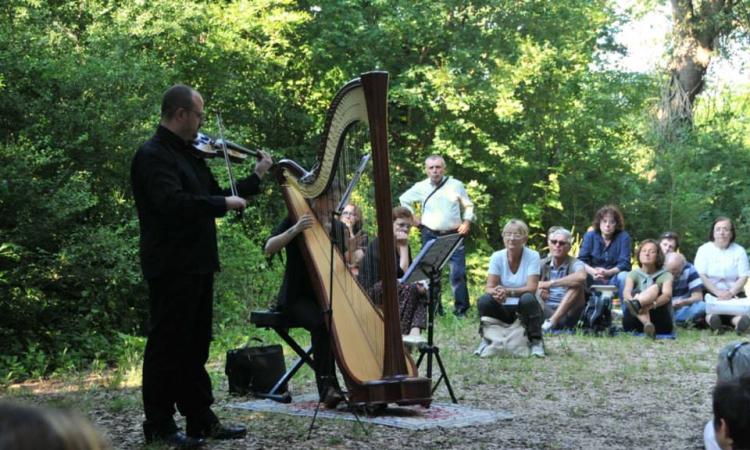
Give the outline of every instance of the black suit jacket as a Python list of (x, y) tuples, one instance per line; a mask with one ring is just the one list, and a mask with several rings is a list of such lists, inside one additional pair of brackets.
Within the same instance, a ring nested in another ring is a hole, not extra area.
[[(195, 155), (187, 143), (166, 128), (159, 126), (154, 136), (139, 148), (131, 164), (131, 182), (139, 219), (140, 231), (140, 259), (145, 278), (150, 279), (169, 274), (182, 273), (211, 273), (219, 270), (215, 218), (223, 216), (227, 211), (224, 197), (232, 194), (228, 189), (222, 190), (203, 159)], [(260, 178), (254, 174), (237, 183), (238, 193), (243, 197), (260, 192)]]

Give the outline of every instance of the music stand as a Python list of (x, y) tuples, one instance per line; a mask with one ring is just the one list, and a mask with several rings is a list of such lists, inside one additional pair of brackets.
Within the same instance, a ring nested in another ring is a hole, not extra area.
[(437, 298), (440, 291), (441, 270), (456, 249), (463, 242), (463, 235), (457, 233), (438, 237), (427, 242), (423, 247), (400, 281), (405, 284), (429, 279), (428, 310), (428, 319), (427, 328), (428, 332), (427, 343), (419, 347), (420, 355), (417, 362), (417, 367), (419, 367), (426, 353), (427, 357), (427, 377), (432, 379), (432, 359), (434, 355), (440, 369), (441, 374), (433, 387), (432, 391), (433, 395), (441, 381), (444, 380), (453, 403), (458, 403), (439, 353), (439, 348), (434, 345), (434, 320), (436, 305), (441, 299)]

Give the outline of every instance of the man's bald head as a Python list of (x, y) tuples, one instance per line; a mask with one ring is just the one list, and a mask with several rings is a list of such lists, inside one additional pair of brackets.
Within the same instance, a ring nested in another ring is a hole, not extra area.
[(672, 273), (673, 277), (677, 278), (682, 272), (684, 268), (686, 261), (685, 257), (680, 253), (675, 252), (671, 252), (666, 255), (665, 260), (664, 266), (666, 270)]

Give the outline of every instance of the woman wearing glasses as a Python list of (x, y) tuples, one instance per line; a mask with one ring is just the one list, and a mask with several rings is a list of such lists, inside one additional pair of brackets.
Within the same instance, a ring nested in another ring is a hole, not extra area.
[(539, 357), (545, 356), (542, 338), (542, 308), (535, 296), (539, 280), (540, 266), (540, 258), (537, 252), (526, 247), (528, 236), (528, 227), (522, 220), (512, 219), (504, 226), (502, 235), (505, 248), (492, 254), (490, 258), (485, 293), (477, 302), (479, 315), (494, 318), (511, 325), (518, 317), (524, 327), (528, 338), (532, 355)]
[(624, 218), (618, 207), (614, 205), (605, 205), (596, 212), (592, 225), (592, 229), (586, 232), (577, 258), (584, 262), (589, 285), (598, 284), (607, 284), (617, 287), (619, 300), (623, 298), (623, 289), (627, 273), (631, 268), (631, 255), (632, 241), (630, 236), (624, 229)]
[[(744, 287), (750, 275), (750, 267), (745, 249), (741, 246), (734, 242), (736, 235), (734, 225), (728, 217), (718, 217), (712, 224), (709, 234), (709, 241), (701, 246), (697, 251), (694, 265), (701, 277), (707, 293), (715, 297), (719, 300), (726, 300), (738, 297), (746, 297)], [(710, 314), (706, 316), (706, 320), (712, 330), (718, 330), (723, 326), (733, 326), (738, 333), (745, 333), (750, 327), (750, 318), (746, 315), (722, 315)]]
[[(398, 296), (401, 327), (404, 343), (414, 345), (426, 342), (425, 338), (421, 335), (421, 330), (425, 329), (427, 324), (427, 301), (426, 290), (420, 283), (399, 283), (398, 288)], [(411, 254), (408, 239), (408, 234), (415, 221), (410, 209), (399, 206), (392, 210), (395, 251), (397, 270), (397, 277), (402, 277), (411, 263)], [(379, 238), (375, 238), (369, 244), (362, 262), (358, 277), (360, 283), (367, 291), (370, 297), (376, 305), (382, 305), (382, 283), (380, 279), (380, 268), (381, 260), (379, 252)]]
[(341, 222), (347, 227), (348, 233), (348, 238), (347, 251), (345, 255), (350, 271), (356, 276), (359, 272), (359, 266), (364, 256), (364, 253), (367, 246), (367, 236), (362, 228), (363, 222), (361, 209), (357, 205), (349, 203), (344, 208), (341, 215)]

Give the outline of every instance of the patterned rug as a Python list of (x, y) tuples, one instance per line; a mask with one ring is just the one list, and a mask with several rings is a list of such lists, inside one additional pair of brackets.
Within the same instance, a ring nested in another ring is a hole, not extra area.
[[(360, 413), (359, 418), (362, 422), (415, 430), (420, 430), (439, 427), (446, 428), (456, 428), (497, 422), (499, 420), (512, 420), (512, 414), (501, 410), (490, 411), (477, 409), (459, 404), (453, 404), (433, 403), (430, 408), (424, 408), (420, 406), (389, 406), (383, 413), (372, 417)], [(293, 403), (285, 404), (266, 399), (251, 401), (229, 405), (231, 408), (242, 409), (260, 412), (277, 413), (312, 417), (318, 404), (316, 395), (308, 394), (295, 397)], [(353, 413), (347, 410), (345, 405), (341, 405), (335, 410), (327, 410), (321, 405), (318, 414), (318, 418), (356, 421)]]

